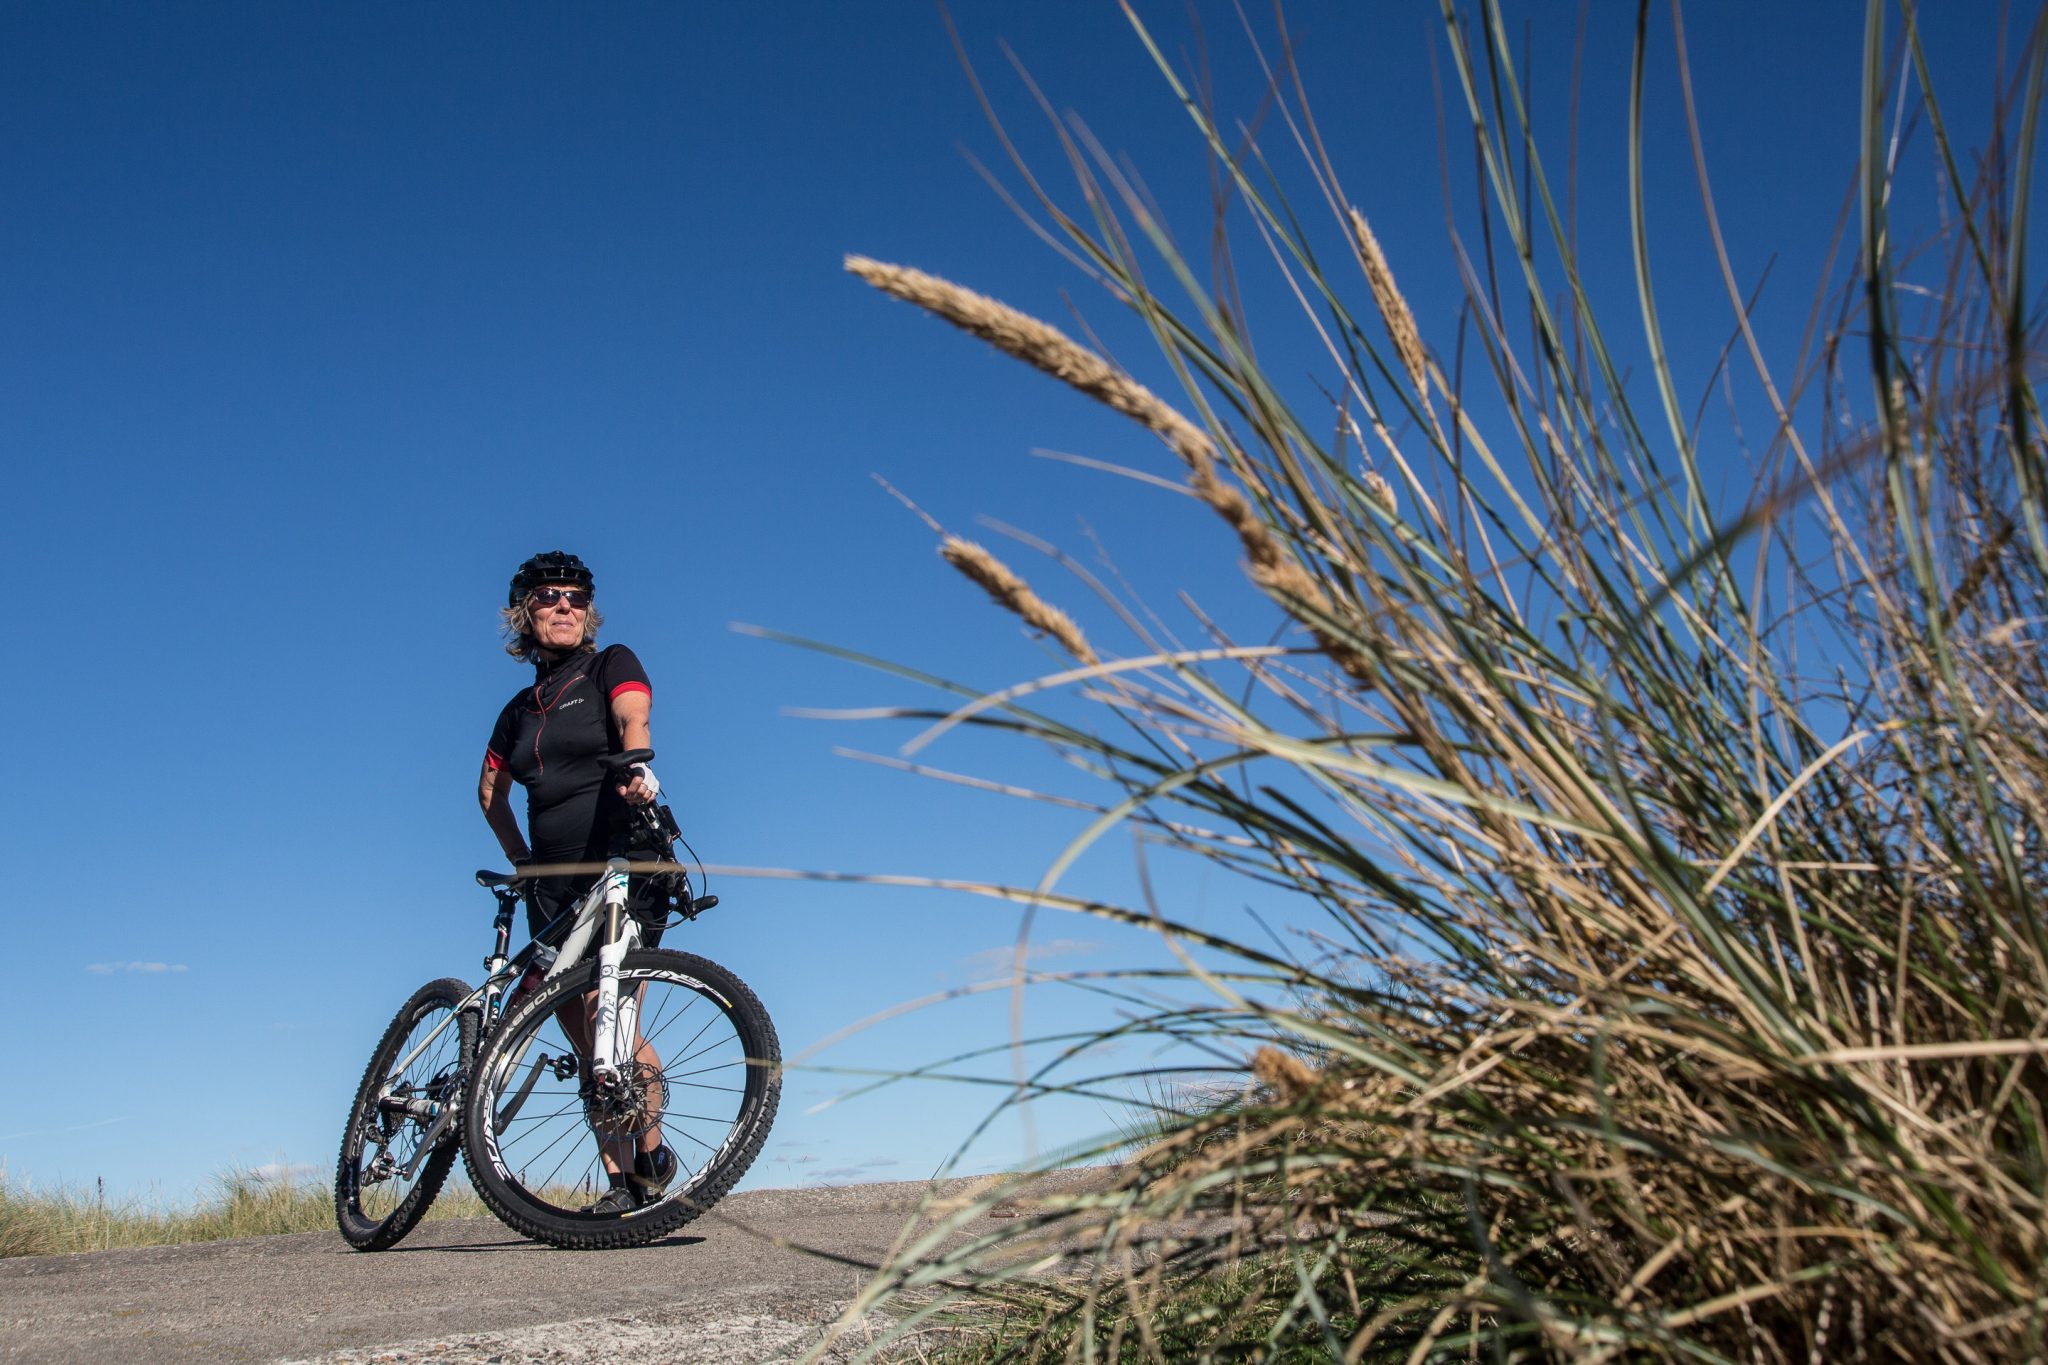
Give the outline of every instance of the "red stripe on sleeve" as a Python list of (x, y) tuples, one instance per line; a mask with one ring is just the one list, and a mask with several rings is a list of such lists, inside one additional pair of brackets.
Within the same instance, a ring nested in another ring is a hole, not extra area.
[(486, 765), (489, 770), (494, 771), (502, 770), (505, 766), (504, 760), (495, 752), (487, 749), (486, 756)]
[(613, 688), (609, 694), (608, 700), (619, 698), (622, 693), (631, 692), (637, 692), (648, 695), (651, 701), (651, 689), (647, 683), (636, 681), (627, 681), (619, 684)]

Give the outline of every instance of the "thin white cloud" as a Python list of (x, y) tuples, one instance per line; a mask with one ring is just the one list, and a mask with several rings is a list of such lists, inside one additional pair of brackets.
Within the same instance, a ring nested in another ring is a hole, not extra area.
[[(1096, 941), (1063, 938), (1030, 944), (1024, 956), (1026, 970), (1041, 970), (1057, 960), (1084, 956), (1101, 951), (1104, 945)], [(976, 980), (989, 980), (1014, 973), (1018, 953), (1014, 944), (971, 954), (959, 961), (958, 966)]]
[(117, 1116), (81, 1124), (0, 1134), (0, 1142), (80, 1132), (101, 1128), (128, 1121), (130, 1116)]
[(126, 973), (154, 974), (173, 973), (186, 973), (189, 969), (186, 964), (143, 961), (113, 961), (88, 964), (85, 969), (92, 974), (107, 975)]

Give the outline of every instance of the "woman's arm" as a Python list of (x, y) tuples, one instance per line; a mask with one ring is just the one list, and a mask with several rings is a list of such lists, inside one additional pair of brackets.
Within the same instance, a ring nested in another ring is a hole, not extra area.
[(493, 767), (487, 758), (480, 773), (478, 797), (485, 818), (506, 855), (516, 864), (530, 859), (530, 851), (511, 807), (509, 792), (513, 783), (509, 773), (502, 769)]
[[(652, 748), (649, 720), (651, 713), (651, 698), (649, 692), (641, 688), (618, 690), (610, 700), (611, 715), (620, 736), (623, 750)], [(618, 790), (623, 797), (634, 804), (646, 804), (654, 799), (655, 794), (636, 773), (630, 783), (619, 783)]]

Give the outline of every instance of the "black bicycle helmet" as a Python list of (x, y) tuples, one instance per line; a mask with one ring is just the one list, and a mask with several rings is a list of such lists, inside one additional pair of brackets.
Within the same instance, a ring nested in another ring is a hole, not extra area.
[(535, 555), (521, 564), (511, 579), (508, 606), (516, 606), (532, 589), (549, 584), (570, 584), (594, 592), (594, 576), (579, 556), (556, 550)]

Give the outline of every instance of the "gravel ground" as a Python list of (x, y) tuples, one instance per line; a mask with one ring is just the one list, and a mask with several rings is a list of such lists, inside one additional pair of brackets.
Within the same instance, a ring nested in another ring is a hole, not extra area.
[[(642, 1313), (536, 1325), (510, 1332), (484, 1332), (304, 1357), (284, 1365), (515, 1365), (736, 1365), (740, 1362), (789, 1365), (809, 1359), (846, 1365), (887, 1323), (876, 1316), (832, 1332), (844, 1303), (789, 1305), (802, 1310), (789, 1317), (762, 1312), (750, 1294), (735, 1294), (720, 1302), (668, 1306)], [(811, 1356), (829, 1337), (833, 1338), (822, 1354)]]

